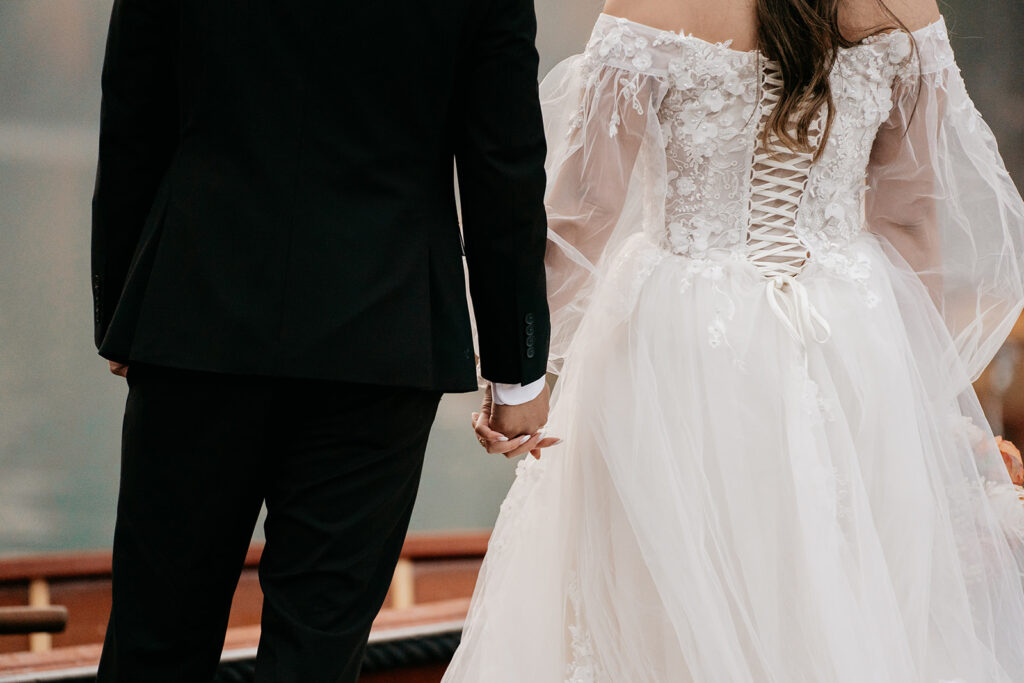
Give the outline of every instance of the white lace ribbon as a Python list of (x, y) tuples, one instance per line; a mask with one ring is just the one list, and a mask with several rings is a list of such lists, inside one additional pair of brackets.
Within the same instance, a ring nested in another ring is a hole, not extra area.
[[(796, 232), (797, 216), (806, 189), (813, 160), (813, 149), (817, 147), (823, 133), (822, 113), (820, 112), (808, 131), (811, 150), (791, 150), (780, 144), (774, 135), (772, 144), (764, 145), (760, 137), (754, 155), (751, 173), (750, 224), (748, 231), (748, 258), (766, 279), (766, 294), (770, 307), (792, 337), (801, 345), (807, 363), (806, 349), (811, 341), (823, 343), (832, 335), (830, 327), (811, 302), (806, 286), (797, 278), (810, 258), (809, 250)], [(769, 115), (779, 103), (783, 82), (777, 63), (762, 63), (761, 126), (767, 125)]]
[(790, 334), (801, 346), (806, 347), (810, 340), (819, 343), (825, 343), (831, 337), (831, 330), (827, 321), (817, 310), (810, 300), (806, 286), (794, 277), (787, 275), (776, 275), (768, 280), (766, 287), (767, 298), (770, 306)]

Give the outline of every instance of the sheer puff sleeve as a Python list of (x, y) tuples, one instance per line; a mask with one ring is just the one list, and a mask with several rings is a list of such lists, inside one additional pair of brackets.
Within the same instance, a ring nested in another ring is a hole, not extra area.
[(662, 55), (657, 37), (640, 36), (613, 18), (603, 14), (585, 53), (569, 59), (556, 66), (540, 86), (548, 142), (546, 204), (549, 225), (546, 264), (552, 331), (549, 371), (557, 374), (607, 260), (627, 238), (662, 220), (654, 193), (664, 181), (664, 149), (657, 112), (667, 89), (667, 56)]
[(1001, 346), (1024, 307), (1024, 282), (1021, 265), (1024, 258), (1024, 204), (1000, 157), (995, 138), (970, 100), (955, 61), (943, 20), (914, 33), (916, 48), (900, 67), (894, 86), (894, 109), (876, 138), (868, 171), (868, 190), (865, 201), (867, 228), (885, 239), (898, 266), (910, 265), (928, 289), (950, 333), (963, 365), (972, 380), (977, 378)]

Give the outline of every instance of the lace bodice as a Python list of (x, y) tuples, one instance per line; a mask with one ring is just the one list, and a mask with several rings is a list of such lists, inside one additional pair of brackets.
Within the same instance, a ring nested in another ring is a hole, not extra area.
[[(710, 43), (685, 34), (659, 30), (621, 18), (601, 14), (584, 55), (592, 78), (600, 78), (601, 69), (610, 66), (635, 75), (620, 82), (621, 97), (630, 98), (640, 79), (651, 76), (665, 86), (657, 110), (668, 165), (665, 192), (665, 239), (672, 251), (701, 259), (716, 249), (734, 250), (759, 247), (756, 232), (767, 220), (777, 227), (784, 223), (811, 254), (847, 242), (861, 230), (861, 203), (865, 174), (876, 132), (890, 114), (894, 82), (901, 74), (917, 68), (908, 35), (901, 32), (873, 36), (861, 44), (840, 51), (832, 77), (836, 114), (822, 157), (812, 164), (809, 155), (785, 154), (785, 164), (772, 164), (779, 150), (767, 150), (760, 144), (763, 125), (776, 101), (781, 82), (776, 65), (758, 53), (733, 50), (728, 44)], [(917, 40), (944, 32), (944, 25), (936, 23)], [(612, 119), (608, 134), (617, 136), (620, 122)]]

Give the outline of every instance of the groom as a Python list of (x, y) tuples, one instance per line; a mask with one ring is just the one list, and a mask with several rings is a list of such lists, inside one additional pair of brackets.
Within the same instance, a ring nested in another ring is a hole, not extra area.
[[(533, 0), (448, 0), (433, 2), (115, 0), (104, 67), (99, 163), (93, 207), (93, 279), (96, 343), (114, 372), (128, 377), (114, 559), (113, 606), (99, 672), (100, 682), (184, 683), (210, 681), (219, 660), (232, 596), (262, 503), (269, 509), (260, 575), (264, 596), (257, 682), (355, 682), (372, 619), (384, 600), (412, 510), (429, 430), (442, 392), (474, 391), (477, 379), (463, 268), (467, 263), (477, 325), (482, 374), (496, 386), (491, 427), (514, 438), (491, 449), (517, 455), (538, 446), (548, 407), (544, 377), (549, 329), (545, 290), (544, 140), (538, 100)], [(463, 228), (460, 238), (452, 162), (457, 163)]]

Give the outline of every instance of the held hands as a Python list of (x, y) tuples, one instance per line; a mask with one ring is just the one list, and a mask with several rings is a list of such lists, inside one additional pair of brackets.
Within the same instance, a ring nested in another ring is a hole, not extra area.
[(478, 440), (488, 453), (505, 455), (509, 459), (529, 452), (539, 460), (542, 449), (557, 445), (561, 439), (546, 436), (543, 429), (548, 417), (550, 392), (546, 384), (539, 395), (531, 401), (520, 405), (497, 405), (493, 403), (490, 385), (486, 389), (480, 413), (473, 413), (473, 427)]

